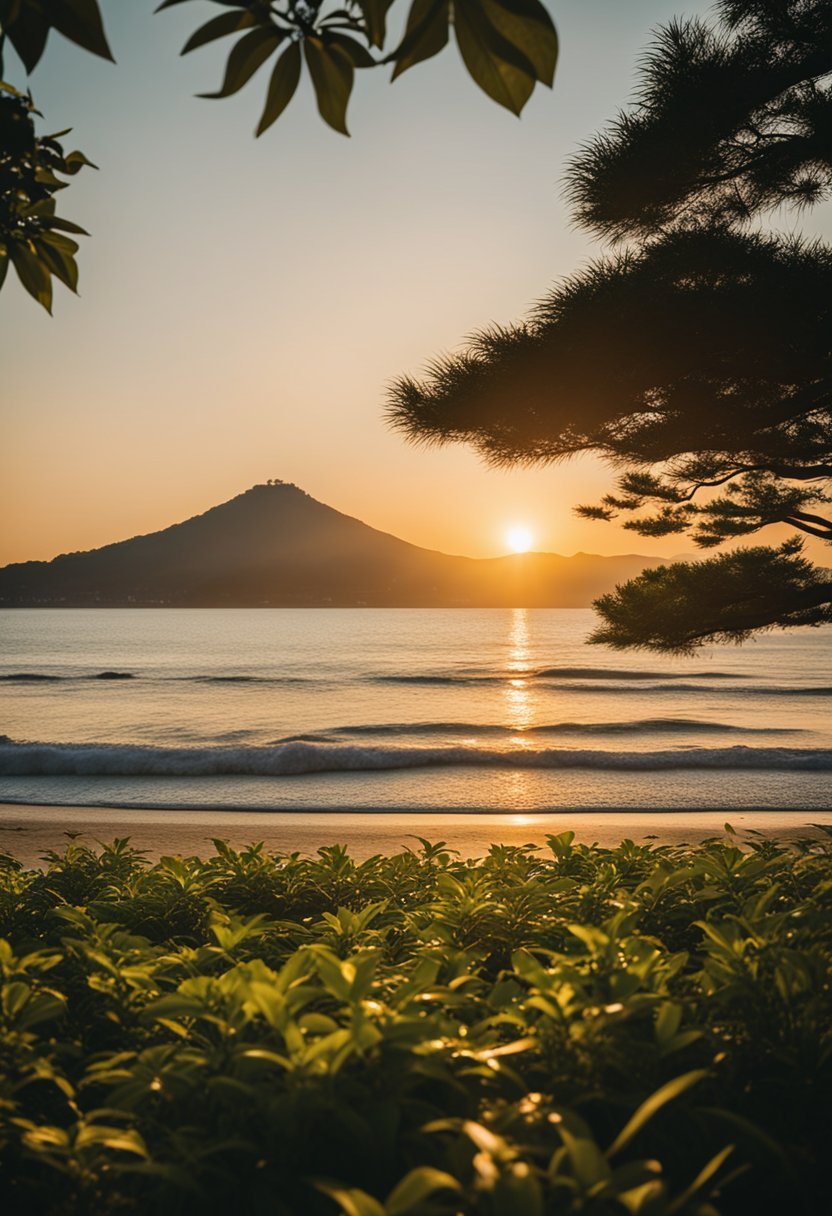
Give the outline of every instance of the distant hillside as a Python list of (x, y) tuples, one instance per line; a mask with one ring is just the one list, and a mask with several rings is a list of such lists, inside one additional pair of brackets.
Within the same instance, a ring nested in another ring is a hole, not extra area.
[(579, 607), (645, 568), (661, 561), (635, 555), (615, 556), (528, 554), (485, 560), (451, 556), (409, 544), (320, 503), (291, 484), (258, 485), (224, 504), (167, 529), (86, 552), (62, 555), (49, 562), (16, 563), (0, 569), (0, 606), (187, 606), (192, 607), (293, 606), (528, 606)]

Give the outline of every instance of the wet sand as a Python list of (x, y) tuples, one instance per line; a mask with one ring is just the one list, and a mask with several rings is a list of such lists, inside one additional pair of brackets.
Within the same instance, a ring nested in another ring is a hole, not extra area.
[(218, 836), (237, 848), (262, 840), (270, 851), (314, 854), (319, 847), (336, 843), (346, 845), (356, 859), (418, 846), (417, 836), (446, 843), (465, 857), (483, 856), (492, 843), (545, 846), (546, 835), (572, 829), (579, 841), (613, 847), (626, 838), (663, 844), (693, 842), (723, 833), (728, 820), (741, 840), (753, 831), (786, 842), (820, 834), (810, 825), (821, 824), (832, 827), (832, 811), (664, 811), (636, 812), (611, 810), (530, 814), (263, 812), (152, 810), (0, 804), (0, 851), (10, 853), (27, 866), (38, 865), (45, 852), (64, 849), (68, 832), (79, 833), (82, 842), (92, 844), (127, 836), (153, 860), (164, 854), (205, 855), (212, 852), (211, 838)]

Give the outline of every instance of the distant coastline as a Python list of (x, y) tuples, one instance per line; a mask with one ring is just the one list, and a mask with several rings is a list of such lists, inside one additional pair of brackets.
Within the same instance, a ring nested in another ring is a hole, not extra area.
[(608, 557), (579, 553), (569, 557), (548, 553), (527, 553), (487, 559), (456, 556), (418, 547), (343, 514), (284, 482), (256, 486), (226, 503), (169, 528), (85, 552), (63, 554), (50, 561), (17, 562), (0, 569), (0, 608), (445, 608), (586, 608), (600, 595), (667, 559), (632, 554)]

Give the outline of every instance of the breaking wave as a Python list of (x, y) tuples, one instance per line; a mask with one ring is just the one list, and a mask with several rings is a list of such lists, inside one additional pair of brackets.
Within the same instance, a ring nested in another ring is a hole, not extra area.
[(336, 727), (314, 734), (290, 736), (274, 742), (281, 743), (300, 741), (328, 741), (334, 737), (353, 736), (405, 736), (470, 735), (514, 738), (518, 736), (635, 734), (648, 733), (674, 734), (723, 733), (748, 734), (784, 734), (805, 733), (799, 728), (755, 727), (684, 718), (659, 717), (607, 722), (563, 722), (518, 728), (508, 725), (461, 722), (433, 722), (362, 724)]
[(152, 776), (185, 777), (242, 775), (284, 777), (333, 772), (366, 772), (464, 766), (555, 770), (569, 768), (629, 771), (655, 771), (672, 769), (832, 771), (832, 749), (734, 746), (722, 748), (694, 747), (633, 752), (576, 748), (509, 749), (474, 745), (433, 747), (363, 746), (293, 741), (272, 746), (168, 748), (113, 744), (1, 743), (0, 748), (0, 776)]

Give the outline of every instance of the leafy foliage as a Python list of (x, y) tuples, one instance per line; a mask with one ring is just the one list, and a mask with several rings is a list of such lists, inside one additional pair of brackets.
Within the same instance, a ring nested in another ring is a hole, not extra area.
[[(225, 97), (243, 87), (262, 64), (277, 55), (257, 135), (274, 123), (293, 96), (301, 75), (300, 47), (315, 92), (320, 116), (335, 130), (348, 136), (346, 116), (356, 70), (393, 64), (392, 78), (438, 54), (447, 44), (451, 27), (469, 76), (489, 97), (518, 115), (538, 82), (552, 86), (557, 55), (557, 38), (550, 16), (540, 0), (454, 0), (412, 0), (401, 41), (384, 57), (387, 17), (394, 0), (349, 0), (337, 6), (317, 0), (236, 0), (231, 4), (217, 0), (227, 10), (200, 27), (184, 45), (183, 54), (221, 38), (235, 37), (221, 91), (204, 96)], [(176, 6), (185, 0), (164, 0), (159, 10)]]
[(222, 1212), (365, 1216), (535, 1216), (572, 1213), (700, 1216), (824, 1211), (832, 1196), (824, 1157), (832, 1094), (832, 999), (829, 981), (832, 884), (829, 842), (804, 841), (793, 853), (761, 839), (741, 849), (730, 838), (677, 849), (624, 842), (613, 850), (579, 846), (569, 831), (549, 838), (549, 855), (496, 845), (483, 860), (463, 862), (441, 843), (357, 864), (339, 847), (322, 848), (315, 858), (267, 854), (259, 844), (237, 853), (220, 840), (209, 859), (166, 857), (152, 867), (123, 839), (97, 852), (75, 843), (35, 872), (0, 854), (0, 1196), (11, 1213)]
[(18, 278), (30, 295), (51, 312), (53, 275), (75, 293), (77, 289), (78, 269), (74, 258), (80, 246), (67, 234), (87, 235), (82, 227), (57, 215), (55, 194), (68, 184), (62, 178), (71, 177), (91, 162), (78, 150), (65, 154), (59, 139), (69, 132), (37, 138), (32, 115), (36, 113), (30, 98), (0, 81), (0, 288), (10, 265), (14, 265)]
[[(306, 65), (321, 117), (333, 129), (348, 136), (347, 111), (357, 70), (393, 64), (392, 79), (443, 50), (452, 27), (467, 73), (490, 98), (519, 115), (538, 82), (552, 86), (558, 51), (556, 30), (541, 0), (442, 0), (412, 0), (401, 41), (385, 55), (388, 14), (395, 0), (344, 0), (336, 4), (317, 0), (212, 0), (222, 11), (200, 26), (183, 45), (183, 55), (223, 39), (234, 38), (219, 90), (201, 96), (224, 99), (237, 93), (266, 65), (272, 65), (265, 101), (256, 130), (258, 138), (277, 121), (294, 96)], [(71, 174), (88, 162), (77, 151), (65, 158), (56, 136), (35, 138), (31, 98), (0, 82), (0, 290), (11, 259), (26, 290), (51, 312), (52, 275), (77, 290), (76, 244), (56, 231), (80, 233), (84, 230), (55, 218), (44, 195), (64, 186), (54, 174)], [(93, 55), (112, 60), (98, 0), (0, 0), (0, 78), (5, 41), (12, 46), (29, 74), (37, 67), (52, 29)], [(186, 0), (163, 0), (157, 11), (177, 6)]]
[[(698, 547), (710, 548), (780, 522), (832, 543), (828, 485), (832, 477), (831, 250), (824, 244), (745, 231), (745, 221), (780, 204), (807, 205), (827, 197), (832, 183), (832, 3), (828, 0), (789, 0), (759, 4), (724, 0), (716, 29), (700, 21), (674, 22), (660, 32), (643, 60), (637, 102), (577, 155), (567, 183), (577, 221), (609, 239), (630, 242), (623, 251), (597, 260), (543, 297), (526, 323), (478, 332), (459, 353), (434, 361), (423, 378), (402, 377), (391, 388), (387, 418), (410, 439), (426, 443), (465, 442), (494, 465), (547, 463), (590, 451), (620, 470), (614, 492), (576, 510), (587, 519), (610, 520), (623, 513), (625, 527), (651, 538), (687, 532)], [(672, 650), (727, 636), (741, 640), (751, 629), (789, 623), (817, 624), (830, 618), (829, 579), (818, 572), (810, 579), (818, 611), (805, 612), (805, 577), (776, 579), (760, 601), (768, 571), (787, 569), (777, 550), (757, 546), (731, 561), (689, 564), (675, 574), (652, 575), (597, 603), (606, 625), (594, 634), (595, 641)], [(744, 576), (753, 586), (754, 613), (745, 610)], [(736, 628), (730, 617), (737, 594)]]

